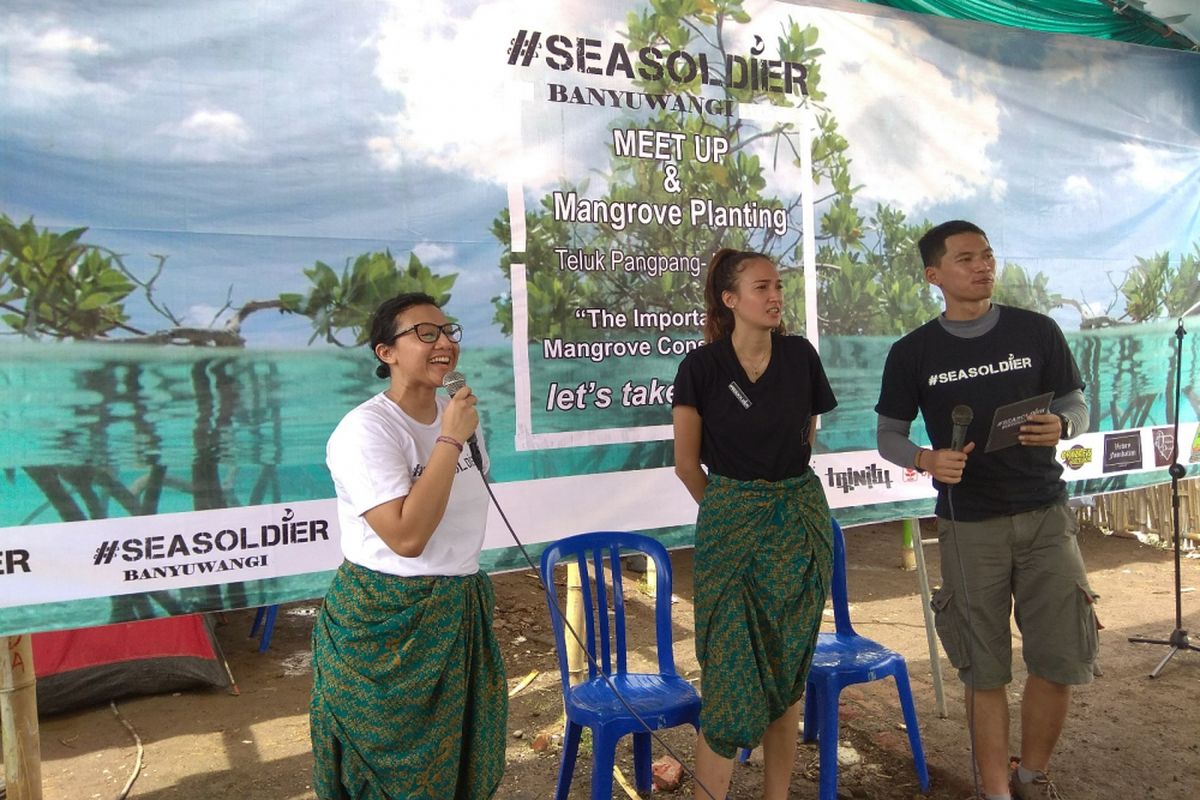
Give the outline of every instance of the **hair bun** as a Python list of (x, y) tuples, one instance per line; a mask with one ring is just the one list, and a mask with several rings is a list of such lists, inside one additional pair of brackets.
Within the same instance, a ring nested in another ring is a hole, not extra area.
[(390, 368), (385, 364), (381, 363), (376, 367), (375, 372), (376, 376), (381, 379), (386, 379), (390, 377)]

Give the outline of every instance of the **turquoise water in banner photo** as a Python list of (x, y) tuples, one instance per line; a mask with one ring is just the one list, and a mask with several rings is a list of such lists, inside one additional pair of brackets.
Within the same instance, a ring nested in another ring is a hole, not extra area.
[[(383, 387), (364, 351), (283, 351), (158, 348), (117, 345), (19, 343), (0, 348), (0, 527), (198, 510), (328, 498), (334, 495), (323, 457), (326, 438), (346, 411)], [(1086, 383), (1094, 431), (1164, 424), (1173, 417), (1175, 325), (1165, 323), (1067, 334)], [(465, 349), (459, 366), (481, 398), (481, 413), (496, 482), (669, 466), (672, 442), (660, 441), (517, 452), (513, 441), (516, 424), (510, 349)], [(8, 609), (0, 614), (0, 629), (12, 632), (81, 626), (198, 611), (251, 606), (321, 596), (331, 574), (317, 573), (295, 577)], [(669, 424), (671, 410), (664, 404), (587, 413), (546, 409), (548, 385), (591, 381), (612, 387), (673, 380), (678, 358), (656, 357), (600, 362), (541, 361), (539, 348), (531, 347), (531, 408), (534, 433), (616, 426)], [(817, 445), (818, 453), (873, 449), (879, 374), (891, 337), (829, 336), (821, 339), (822, 358), (841, 404), (824, 418)], [(1194, 333), (1185, 339), (1182, 422), (1197, 420), (1200, 341)], [(931, 504), (920, 502), (841, 509), (839, 519), (855, 524), (931, 513)], [(1168, 481), (1164, 470), (1073, 483), (1074, 494), (1090, 494)], [(490, 571), (524, 566), (516, 547), (486, 552), (481, 563)], [(670, 545), (689, 544), (692, 529), (685, 527), (653, 532)]]
[[(0, 349), (0, 464), (5, 470), (0, 486), (0, 527), (332, 497), (332, 489), (324, 464), (324, 443), (346, 410), (383, 388), (364, 352), (329, 350), (281, 351), (190, 349), (116, 345), (14, 344)], [(1068, 334), (1084, 378), (1094, 431), (1163, 424), (1173, 416), (1174, 324), (1164, 323)], [(517, 452), (514, 445), (515, 413), (511, 352), (506, 348), (465, 350), (459, 366), (481, 399), (481, 415), (493, 464), (492, 477), (498, 482), (664, 466), (672, 463), (669, 441)], [(549, 384), (576, 386), (584, 380), (611, 387), (671, 382), (678, 358), (654, 357), (608, 361), (541, 361), (538, 347), (530, 346), (532, 426), (535, 433), (670, 423), (669, 404), (568, 411), (546, 409)], [(840, 406), (824, 418), (818, 442), (819, 453), (873, 448), (874, 411), (881, 365), (892, 340), (886, 337), (825, 336), (821, 341), (822, 356)], [(1200, 384), (1197, 363), (1200, 341), (1194, 333), (1185, 338), (1184, 392)], [(1195, 421), (1197, 396), (1183, 401), (1182, 421)], [(150, 481), (159, 487), (155, 500), (138, 503)]]

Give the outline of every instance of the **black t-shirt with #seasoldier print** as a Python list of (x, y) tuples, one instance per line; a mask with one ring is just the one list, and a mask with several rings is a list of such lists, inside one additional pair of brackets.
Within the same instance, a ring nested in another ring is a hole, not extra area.
[(705, 345), (687, 354), (679, 367), (674, 385), (673, 405), (695, 407), (702, 419), (701, 460), (714, 474), (742, 481), (762, 479), (773, 482), (805, 474), (812, 451), (806, 436), (812, 416), (830, 411), (838, 405), (816, 351), (804, 337), (773, 334), (771, 357), (762, 375), (752, 384), (738, 360), (729, 336)]
[[(886, 360), (876, 413), (899, 420), (912, 421), (920, 410), (933, 448), (949, 448), (952, 436), (952, 409), (961, 403), (973, 408), (973, 420), (967, 431), (966, 442), (975, 442), (975, 450), (969, 454), (961, 483), (955, 485), (953, 495), (955, 518), (972, 521), (1037, 509), (1065, 499), (1066, 491), (1054, 447), (1027, 447), (1018, 444), (989, 454), (984, 451), (996, 408), (1052, 391), (1056, 398), (1083, 387), (1078, 369), (1059, 327), (1045, 315), (1013, 307), (995, 306), (1000, 314), (995, 326), (984, 335), (969, 339), (952, 335), (936, 318), (894, 343)], [(945, 518), (950, 517), (945, 486), (935, 481), (938, 492), (936, 514)]]

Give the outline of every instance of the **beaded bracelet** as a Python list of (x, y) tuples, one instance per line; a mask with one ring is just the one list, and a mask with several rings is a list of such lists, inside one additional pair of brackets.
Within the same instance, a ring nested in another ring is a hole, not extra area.
[(436, 442), (449, 444), (457, 449), (461, 453), (463, 450), (463, 444), (450, 436), (444, 435), (439, 435), (436, 440)]

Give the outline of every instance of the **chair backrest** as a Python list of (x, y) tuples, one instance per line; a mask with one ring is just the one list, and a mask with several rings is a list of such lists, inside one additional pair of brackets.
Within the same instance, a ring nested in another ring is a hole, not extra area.
[(564, 692), (570, 687), (570, 677), (566, 658), (567, 642), (575, 642), (565, 627), (554, 579), (554, 566), (564, 559), (579, 566), (585, 624), (583, 630), (576, 631), (591, 656), (588, 667), (589, 679), (597, 676), (596, 664), (607, 675), (627, 672), (625, 608), (621, 556), (637, 552), (653, 560), (656, 572), (655, 618), (656, 644), (660, 673), (675, 674), (670, 617), (672, 584), (670, 562), (665, 548), (653, 538), (631, 532), (601, 531), (575, 535), (552, 543), (542, 554), (540, 570), (555, 636)]
[(833, 557), (833, 566), (831, 582), (831, 593), (836, 632), (841, 635), (854, 635), (855, 631), (851, 623), (848, 607), (848, 594), (846, 572), (846, 558), (844, 537), (839, 524), (836, 519), (832, 519)]

